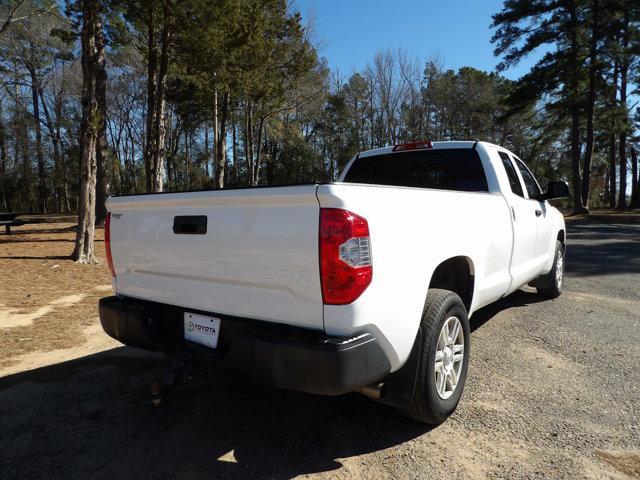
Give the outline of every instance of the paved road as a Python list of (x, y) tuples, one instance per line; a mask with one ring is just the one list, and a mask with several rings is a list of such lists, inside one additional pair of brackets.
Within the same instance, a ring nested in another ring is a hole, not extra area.
[(627, 478), (603, 457), (626, 469), (639, 468), (632, 454), (640, 451), (640, 328), (640, 225), (608, 225), (580, 222), (569, 225), (568, 270), (565, 293), (556, 301), (540, 301), (534, 293), (523, 290), (478, 313), (473, 320), (473, 351), (467, 388), (457, 412), (445, 424), (433, 430), (406, 421), (392, 410), (357, 395), (327, 398), (257, 387), (240, 378), (220, 374), (207, 384), (194, 384), (182, 388), (163, 409), (151, 408), (146, 385), (161, 374), (164, 359), (122, 347), (72, 361), (0, 379), (0, 478), (289, 478), (297, 475), (321, 478)]

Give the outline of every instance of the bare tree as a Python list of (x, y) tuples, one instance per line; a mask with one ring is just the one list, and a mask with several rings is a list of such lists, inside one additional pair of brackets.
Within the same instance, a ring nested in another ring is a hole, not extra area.
[(12, 24), (21, 22), (30, 18), (44, 15), (53, 14), (56, 12), (57, 8), (56, 2), (51, 2), (50, 5), (43, 7), (25, 0), (9, 1), (1, 10), (3, 15), (6, 15), (4, 19), (0, 21), (0, 35), (2, 35)]

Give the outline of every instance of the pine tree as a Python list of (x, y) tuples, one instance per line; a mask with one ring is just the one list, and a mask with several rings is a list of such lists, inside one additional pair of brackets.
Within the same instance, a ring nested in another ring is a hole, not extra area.
[(582, 181), (580, 173), (581, 125), (582, 116), (581, 93), (580, 85), (583, 80), (584, 47), (581, 43), (584, 6), (579, 0), (544, 0), (533, 2), (526, 0), (508, 0), (501, 12), (493, 16), (493, 27), (497, 29), (491, 41), (496, 44), (495, 55), (503, 57), (498, 69), (505, 69), (516, 64), (522, 59), (543, 45), (550, 45), (556, 48), (543, 56), (529, 72), (520, 79), (509, 100), (515, 112), (535, 103), (541, 103), (544, 97), (547, 107), (559, 120), (568, 119), (570, 126), (568, 132), (570, 146), (571, 174), (574, 213), (588, 212), (583, 202)]

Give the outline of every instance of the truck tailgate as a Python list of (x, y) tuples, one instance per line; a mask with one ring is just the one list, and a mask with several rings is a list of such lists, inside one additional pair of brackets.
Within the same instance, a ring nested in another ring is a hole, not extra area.
[[(323, 310), (319, 272), (318, 249), (319, 206), (314, 185), (114, 197), (108, 200), (107, 207), (111, 215), (111, 251), (116, 274), (116, 289), (118, 294), (203, 311), (289, 324), (318, 329), (323, 329)], [(206, 215), (206, 233), (194, 228)], [(178, 233), (173, 232), (176, 216), (178, 224)]]

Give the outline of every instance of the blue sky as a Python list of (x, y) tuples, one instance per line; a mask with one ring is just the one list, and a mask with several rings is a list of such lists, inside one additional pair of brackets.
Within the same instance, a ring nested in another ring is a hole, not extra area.
[[(343, 0), (295, 0), (294, 5), (304, 16), (313, 15), (315, 19), (315, 35), (321, 44), (320, 54), (327, 58), (332, 69), (337, 69), (345, 76), (361, 68), (372, 59), (375, 52), (382, 49), (402, 47), (412, 56), (423, 61), (436, 54), (440, 56), (446, 68), (457, 69), (463, 66), (469, 66), (488, 71), (493, 70), (497, 63), (490, 40), (493, 32), (490, 27), (492, 14), (500, 12), (503, 0)], [(507, 78), (515, 79), (526, 73), (542, 53), (528, 58), (516, 67), (503, 73)]]

